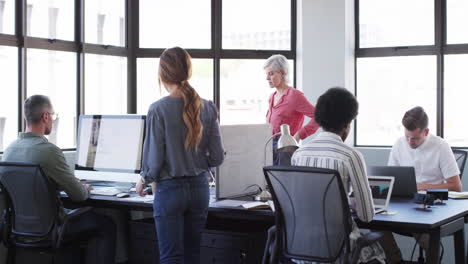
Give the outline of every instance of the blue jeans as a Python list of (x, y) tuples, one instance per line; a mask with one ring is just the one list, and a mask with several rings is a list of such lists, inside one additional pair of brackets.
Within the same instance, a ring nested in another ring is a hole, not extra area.
[(200, 263), (200, 249), (201, 233), (206, 224), (207, 212), (209, 204), (209, 189), (206, 174), (190, 177), (181, 177), (170, 180), (162, 181), (158, 183), (153, 205), (158, 239), (161, 264), (177, 263), (194, 264)]

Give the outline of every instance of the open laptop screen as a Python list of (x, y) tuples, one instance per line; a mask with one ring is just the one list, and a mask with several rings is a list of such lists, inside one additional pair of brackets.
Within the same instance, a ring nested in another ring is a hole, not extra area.
[(390, 199), (393, 187), (394, 178), (392, 177), (378, 176), (369, 176), (369, 183), (371, 190), (374, 203), (375, 207), (385, 207), (387, 206)]

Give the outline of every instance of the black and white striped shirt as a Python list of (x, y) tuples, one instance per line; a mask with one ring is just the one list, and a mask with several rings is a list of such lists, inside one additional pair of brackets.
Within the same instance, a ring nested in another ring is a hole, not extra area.
[(361, 153), (346, 144), (342, 141), (341, 137), (336, 134), (329, 132), (322, 132), (309, 142), (298, 149), (292, 157), (291, 161), (292, 165), (299, 166), (306, 166), (324, 168), (336, 170), (340, 173), (346, 192), (349, 193), (351, 185), (354, 193), (355, 203), (350, 205), (355, 209), (360, 220), (367, 222), (371, 221), (374, 215), (374, 207), (366, 171), (366, 167), (364, 159)]

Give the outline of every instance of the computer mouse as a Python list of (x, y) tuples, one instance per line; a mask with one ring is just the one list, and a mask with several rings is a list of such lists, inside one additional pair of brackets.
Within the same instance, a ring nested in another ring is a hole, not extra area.
[(116, 197), (121, 198), (125, 198), (130, 196), (130, 194), (129, 193), (121, 192), (123, 193), (118, 193), (116, 196)]

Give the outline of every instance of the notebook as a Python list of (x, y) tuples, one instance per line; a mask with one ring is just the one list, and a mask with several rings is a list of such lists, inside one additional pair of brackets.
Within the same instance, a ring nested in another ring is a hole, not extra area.
[(376, 214), (387, 210), (390, 200), (393, 189), (394, 181), (394, 177), (388, 176), (369, 176), (368, 179), (372, 194), (373, 201), (374, 205), (374, 210)]

